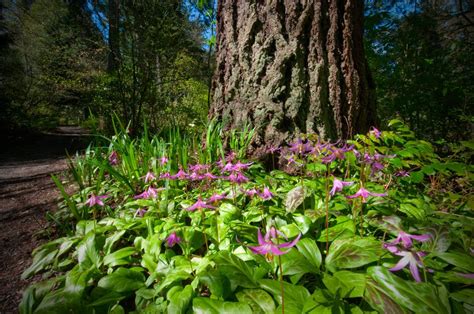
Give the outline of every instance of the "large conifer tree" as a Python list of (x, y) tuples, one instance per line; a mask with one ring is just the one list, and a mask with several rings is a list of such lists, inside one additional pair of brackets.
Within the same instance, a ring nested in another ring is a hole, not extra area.
[(261, 148), (282, 143), (299, 133), (317, 133), (326, 138), (346, 138), (358, 132), (365, 132), (376, 120), (374, 88), (366, 62), (363, 45), (363, 0), (267, 0), (263, 1), (247, 0), (220, 0), (218, 4), (217, 21), (216, 71), (213, 83), (213, 103), (210, 109), (210, 116), (219, 118), (227, 127), (239, 127), (248, 124), (256, 128), (255, 146)]

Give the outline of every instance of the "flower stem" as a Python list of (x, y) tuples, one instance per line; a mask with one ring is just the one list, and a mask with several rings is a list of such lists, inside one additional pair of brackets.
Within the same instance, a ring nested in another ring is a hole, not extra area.
[(329, 244), (329, 232), (328, 228), (329, 224), (329, 173), (330, 169), (328, 164), (327, 166), (325, 188), (326, 195), (325, 200), (325, 217), (326, 239), (326, 253), (328, 252)]
[(199, 210), (200, 210), (202, 217), (203, 234), (203, 238), (205, 242), (206, 248), (207, 253), (209, 250), (208, 242), (206, 233), (205, 232), (205, 227), (204, 223), (205, 217), (204, 211), (200, 208)]
[(282, 256), (278, 255), (278, 260), (280, 272), (280, 282), (281, 292), (282, 300), (281, 304), (282, 308), (282, 314), (284, 314), (284, 293), (283, 276), (283, 270), (282, 266), (281, 257)]

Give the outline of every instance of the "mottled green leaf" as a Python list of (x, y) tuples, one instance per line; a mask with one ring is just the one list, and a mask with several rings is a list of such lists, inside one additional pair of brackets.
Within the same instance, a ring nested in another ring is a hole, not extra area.
[(140, 289), (144, 286), (145, 279), (142, 273), (128, 269), (124, 268), (118, 268), (116, 271), (100, 279), (98, 283), (98, 287), (109, 290), (121, 293), (124, 292), (128, 292)]
[(304, 238), (299, 241), (296, 246), (298, 250), (312, 266), (313, 268), (313, 272), (319, 272), (320, 264), (321, 266), (322, 257), (319, 248), (314, 240), (308, 238)]
[(248, 304), (240, 302), (228, 302), (205, 298), (198, 297), (193, 299), (193, 313), (200, 314), (219, 314), (223, 313), (234, 314), (251, 314), (252, 310)]
[(379, 256), (383, 253), (381, 243), (373, 238), (350, 238), (352, 239), (337, 240), (332, 243), (329, 249), (329, 252), (326, 258), (326, 266), (330, 271), (334, 272), (339, 268), (347, 269), (360, 267), (378, 260)]
[(254, 277), (252, 269), (242, 260), (233, 254), (227, 251), (220, 251), (214, 258), (218, 269), (229, 279), (231, 283), (233, 288), (237, 286), (241, 286), (245, 288), (254, 288), (258, 287), (257, 283)]
[(189, 305), (193, 295), (193, 289), (191, 285), (187, 285), (184, 289), (182, 287), (178, 286), (173, 287), (167, 294), (167, 298), (170, 302), (168, 309), (169, 314), (181, 313), (181, 314), (185, 313)]
[(397, 304), (417, 313), (438, 313), (442, 314), (451, 312), (447, 296), (446, 289), (442, 286), (438, 286), (428, 283), (420, 283), (404, 280), (393, 274), (386, 268), (378, 266), (368, 268), (368, 274), (377, 284), (381, 291), (397, 303)]
[(235, 294), (237, 298), (240, 302), (248, 304), (251, 308), (253, 313), (275, 313), (275, 304), (272, 297), (268, 293), (263, 290), (259, 289), (245, 289)]

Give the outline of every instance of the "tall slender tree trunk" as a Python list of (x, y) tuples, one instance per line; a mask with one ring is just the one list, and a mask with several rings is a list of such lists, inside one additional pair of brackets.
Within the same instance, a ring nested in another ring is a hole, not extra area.
[(239, 128), (247, 123), (257, 129), (254, 144), (257, 156), (266, 146), (282, 144), (300, 133), (317, 133), (324, 138), (347, 138), (357, 132), (365, 132), (376, 120), (374, 88), (365, 58), (363, 46), (363, 0), (220, 0), (218, 4), (217, 23), (216, 70), (213, 81), (213, 101), (209, 115), (223, 122), (226, 127)]
[(118, 70), (120, 62), (120, 35), (119, 31), (120, 13), (120, 0), (109, 0), (108, 5), (108, 24), (109, 28), (108, 35), (108, 40), (109, 50), (108, 57), (107, 70), (110, 74)]

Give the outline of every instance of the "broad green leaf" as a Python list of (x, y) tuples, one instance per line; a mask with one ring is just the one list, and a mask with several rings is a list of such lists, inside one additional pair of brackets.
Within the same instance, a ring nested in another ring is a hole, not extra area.
[(145, 278), (142, 273), (125, 268), (118, 268), (116, 271), (100, 279), (98, 283), (98, 287), (109, 290), (121, 293), (126, 293), (137, 290), (144, 287)]
[(335, 295), (339, 292), (339, 296), (353, 298), (358, 297), (362, 297), (364, 294), (366, 282), (366, 275), (361, 273), (357, 273), (349, 271), (338, 271), (332, 276), (329, 274), (325, 274), (323, 278), (323, 282), (330, 292)]
[(228, 278), (217, 271), (211, 271), (213, 272), (203, 273), (199, 274), (199, 279), (202, 283), (208, 287), (210, 291), (212, 296), (216, 298), (225, 298), (229, 295), (231, 291), (230, 282)]
[(418, 204), (406, 202), (401, 204), (400, 205), (398, 210), (404, 213), (408, 216), (419, 220), (423, 220), (425, 218), (426, 214), (425, 210), (423, 205), (419, 203)]
[(313, 272), (319, 272), (320, 267), (322, 259), (321, 254), (319, 248), (313, 239), (305, 238), (304, 239), (300, 239), (296, 245), (296, 246), (298, 250), (306, 259), (313, 267)]
[(409, 311), (400, 305), (385, 293), (383, 288), (378, 285), (374, 280), (368, 278), (364, 296), (364, 300), (380, 313), (393, 314), (398, 314), (409, 313)]
[(26, 279), (42, 270), (46, 269), (46, 267), (52, 264), (58, 252), (58, 250), (49, 251), (43, 250), (38, 252), (34, 255), (32, 265), (31, 265), (25, 270), (21, 276), (22, 280)]
[[(310, 295), (306, 288), (302, 286), (292, 284), (287, 282), (283, 282), (285, 303), (285, 306), (290, 306), (297, 308), (299, 313), (301, 312), (305, 303), (310, 296)], [(263, 279), (259, 281), (261, 289), (262, 288), (271, 294), (272, 294), (279, 304), (281, 304), (282, 297), (281, 292), (281, 286), (279, 281), (267, 279)]]
[(234, 314), (232, 313), (239, 314), (251, 314), (252, 310), (248, 304), (240, 302), (228, 302), (215, 300), (207, 298), (198, 297), (193, 299), (193, 313), (200, 314), (219, 314), (223, 313)]
[(184, 289), (182, 287), (178, 286), (173, 287), (167, 294), (167, 298), (170, 302), (168, 309), (168, 313), (172, 314), (177, 313), (185, 313), (189, 305), (193, 295), (193, 289), (191, 285), (187, 285)]
[(326, 242), (329, 235), (329, 242), (333, 241), (337, 239), (343, 239), (348, 238), (353, 236), (355, 232), (355, 225), (353, 220), (345, 216), (337, 217), (337, 224), (327, 229), (322, 230), (320, 236), (317, 241), (320, 242)]
[(34, 312), (34, 308), (37, 307), (38, 303), (43, 299), (46, 294), (51, 293), (51, 292), (57, 284), (64, 279), (61, 277), (56, 277), (46, 281), (41, 281), (37, 283), (31, 285), (27, 288), (23, 294), (22, 300), (19, 306), (20, 314), (29, 314)]
[(112, 236), (110, 236), (108, 237), (105, 242), (104, 249), (105, 254), (107, 255), (111, 253), (111, 250), (114, 244), (125, 234), (126, 230), (123, 230), (115, 232)]
[(164, 278), (156, 289), (158, 292), (161, 291), (174, 283), (184, 281), (182, 280), (190, 279), (192, 276), (189, 271), (187, 271), (180, 269), (173, 269), (173, 270), (167, 273)]
[(411, 182), (416, 183), (420, 183), (422, 182), (424, 178), (424, 174), (422, 170), (418, 171), (411, 172), (410, 177)]
[(449, 263), (453, 265), (461, 268), (464, 269), (469, 272), (474, 272), (474, 259), (473, 257), (466, 254), (461, 253), (457, 252), (443, 252), (445, 253), (440, 253), (436, 254), (436, 256)]
[(299, 275), (301, 276), (307, 273), (316, 273), (319, 271), (314, 268), (308, 260), (298, 251), (291, 248), (289, 252), (281, 256), (282, 266), (284, 276), (285, 275)]
[(449, 297), (457, 301), (474, 305), (474, 289), (465, 289), (451, 293), (450, 293)]
[(381, 243), (373, 238), (353, 238), (351, 239), (337, 240), (332, 243), (325, 261), (327, 267), (330, 271), (335, 272), (339, 268), (347, 269), (360, 267), (378, 260), (379, 256), (383, 253)]
[(79, 265), (85, 269), (89, 268), (92, 266), (99, 267), (100, 261), (100, 255), (96, 246), (96, 238), (95, 234), (89, 233), (87, 237), (78, 245), (77, 250), (77, 256)]
[(219, 206), (218, 211), (219, 211), (219, 215), (223, 218), (224, 222), (227, 222), (237, 218), (238, 217), (240, 213), (240, 209), (232, 204), (225, 202)]
[(377, 266), (368, 268), (368, 274), (377, 284), (380, 289), (388, 296), (398, 304), (416, 313), (451, 313), (449, 303), (445, 289), (443, 286), (437, 286), (427, 283), (420, 283), (404, 280), (391, 273), (388, 269), (380, 266)]
[(275, 313), (275, 304), (272, 297), (268, 293), (263, 290), (259, 289), (245, 289), (235, 294), (237, 298), (240, 302), (248, 304), (251, 308), (253, 313)]
[(53, 292), (46, 295), (41, 302), (34, 312), (36, 314), (61, 314), (70, 312), (72, 308), (77, 313), (83, 313), (85, 314), (92, 313), (92, 309), (85, 307), (79, 295), (69, 292), (61, 290), (58, 290)]
[(92, 272), (93, 268), (85, 270), (81, 269), (79, 265), (77, 265), (65, 275), (66, 277), (64, 291), (76, 294), (81, 296), (88, 284), (89, 280), (92, 276)]
[(233, 289), (238, 286), (241, 286), (245, 288), (254, 288), (258, 287), (257, 283), (254, 277), (254, 274), (251, 268), (242, 260), (233, 254), (227, 251), (221, 251), (213, 258), (216, 263), (216, 267), (230, 280)]
[(105, 256), (103, 260), (104, 265), (111, 267), (122, 265), (129, 263), (129, 257), (135, 253), (136, 253), (136, 251), (134, 247), (125, 247)]

